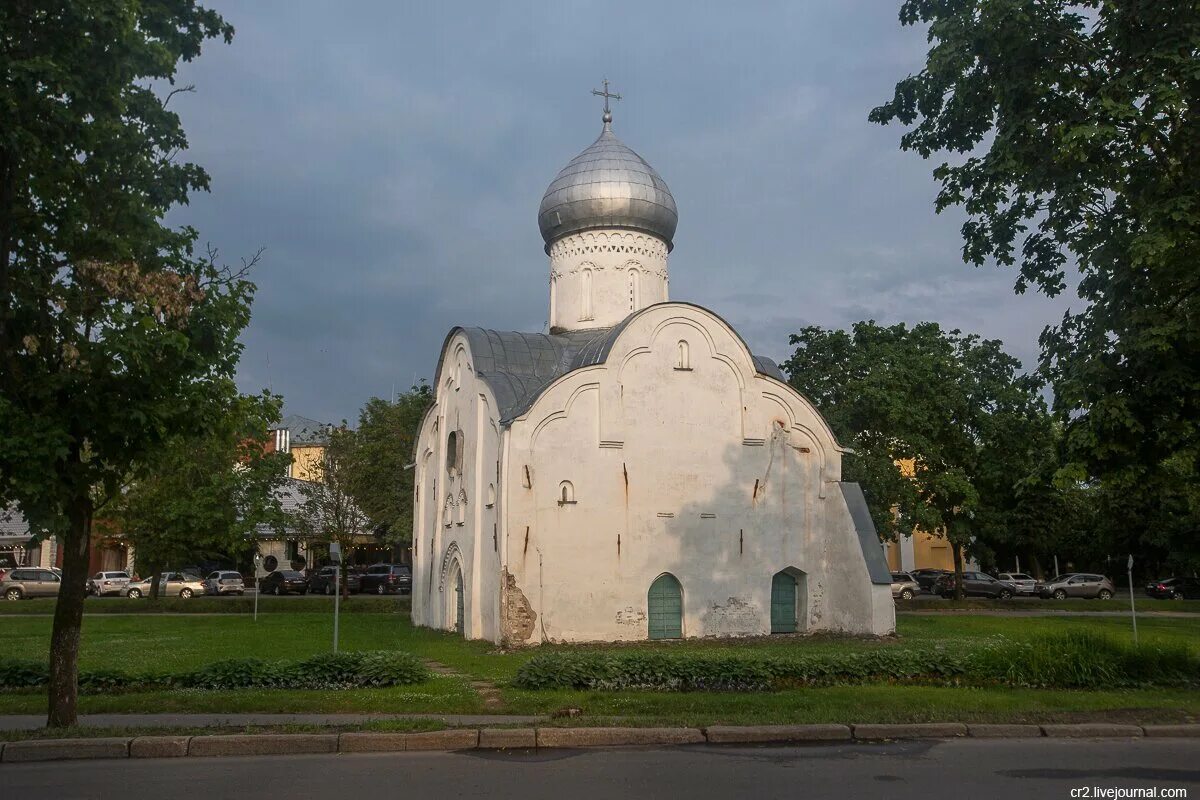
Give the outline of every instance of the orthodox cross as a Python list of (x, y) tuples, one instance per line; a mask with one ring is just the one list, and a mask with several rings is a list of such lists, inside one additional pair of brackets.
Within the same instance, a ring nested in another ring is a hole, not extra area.
[(609, 99), (622, 100), (620, 93), (609, 93), (609, 82), (606, 78), (602, 81), (604, 87), (603, 91), (593, 89), (592, 94), (598, 96), (603, 96), (605, 101), (603, 121), (607, 123), (611, 122), (612, 117), (609, 105)]

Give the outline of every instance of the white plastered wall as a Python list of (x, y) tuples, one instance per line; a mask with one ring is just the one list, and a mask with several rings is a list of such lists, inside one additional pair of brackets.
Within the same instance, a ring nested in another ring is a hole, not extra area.
[[(495, 400), (486, 384), (476, 376), (466, 336), (460, 332), (449, 339), (443, 352), (434, 404), (423, 420), (415, 453), (412, 617), (414, 624), (443, 629), (455, 628), (455, 570), (461, 568), (464, 580), (464, 636), (499, 641), (500, 560), (499, 555), (499, 479), (500, 432)], [(451, 431), (461, 438), (456, 468), (449, 468), (447, 446)]]
[[(650, 307), (632, 319), (614, 344), (605, 363), (573, 372), (552, 384), (507, 433), (507, 534), (502, 541), (504, 564), (539, 619), (526, 641), (634, 640), (647, 638), (647, 590), (656, 577), (668, 571), (683, 584), (684, 636), (755, 635), (769, 633), (771, 576), (785, 569), (804, 576), (801, 629), (882, 634), (895, 628), (890, 596), (884, 608), (870, 579), (854, 527), (839, 488), (841, 454), (828, 427), (808, 402), (787, 385), (757, 374), (745, 345), (720, 318), (696, 306), (669, 303)], [(563, 481), (569, 482), (573, 501), (562, 502)]]

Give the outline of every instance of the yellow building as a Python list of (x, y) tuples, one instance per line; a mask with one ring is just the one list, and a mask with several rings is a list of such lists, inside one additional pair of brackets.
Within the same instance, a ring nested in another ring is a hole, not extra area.
[(306, 481), (317, 481), (321, 480), (323, 470), (321, 469), (329, 439), (330, 426), (298, 415), (289, 415), (271, 428), (274, 436), (274, 451), (291, 453), (292, 459), (287, 472), (288, 477)]
[[(886, 541), (882, 543), (889, 569), (893, 571), (907, 571), (924, 568), (954, 570), (953, 552), (949, 542), (943, 536), (916, 529), (896, 542)], [(903, 459), (896, 462), (900, 468), (903, 476), (912, 477), (915, 472), (913, 459)], [(964, 569), (977, 570), (979, 566), (964, 555)]]

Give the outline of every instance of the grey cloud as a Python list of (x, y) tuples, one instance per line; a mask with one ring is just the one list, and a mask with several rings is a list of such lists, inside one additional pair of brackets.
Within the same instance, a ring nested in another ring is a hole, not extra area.
[(588, 92), (606, 74), (624, 97), (615, 108), (617, 131), (668, 180), (681, 210), (672, 262), (672, 297), (708, 305), (740, 329), (756, 352), (786, 359), (788, 334), (808, 323), (840, 327), (869, 316), (885, 322), (930, 319), (1004, 340), (1029, 364), (1041, 326), (1060, 317), (1064, 302), (1011, 294), (1012, 272), (970, 269), (959, 261), (958, 217), (933, 214), (932, 164), (898, 151), (899, 128), (870, 126), (865, 117), (923, 59), (924, 35), (897, 23), (898, 3), (858, 0), (822, 5), (792, 3), (708, 4), (610, 2), (419, 4), (260, 1), (220, 9), (239, 31), (231, 47), (214, 44), (181, 75), (199, 91), (176, 99), (192, 144), (189, 156), (211, 172), (214, 191), (172, 214), (173, 222), (193, 224), (231, 260), (266, 247), (239, 383), (248, 391), (270, 384), (295, 412), (322, 419), (354, 418), (363, 401), (432, 374), (445, 332), (456, 323), (541, 331), (547, 315), (547, 266), (535, 220), (540, 195), (557, 170), (599, 133), (599, 106)]

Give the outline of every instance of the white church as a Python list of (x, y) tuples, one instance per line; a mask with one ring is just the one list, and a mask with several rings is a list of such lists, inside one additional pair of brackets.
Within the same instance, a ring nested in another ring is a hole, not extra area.
[(549, 332), (544, 334), (457, 327), (447, 335), (436, 372), (435, 401), (421, 425), (415, 456), (412, 616), (414, 623), (508, 645), (835, 631), (883, 636), (895, 628), (888, 567), (858, 484), (841, 481), (841, 447), (816, 408), (788, 384), (774, 361), (752, 354), (739, 334), (717, 314), (697, 305), (669, 300), (668, 259), (678, 221), (675, 199), (658, 172), (614, 135), (606, 85), (602, 134), (554, 177), (542, 200), (538, 220), (549, 261)]

